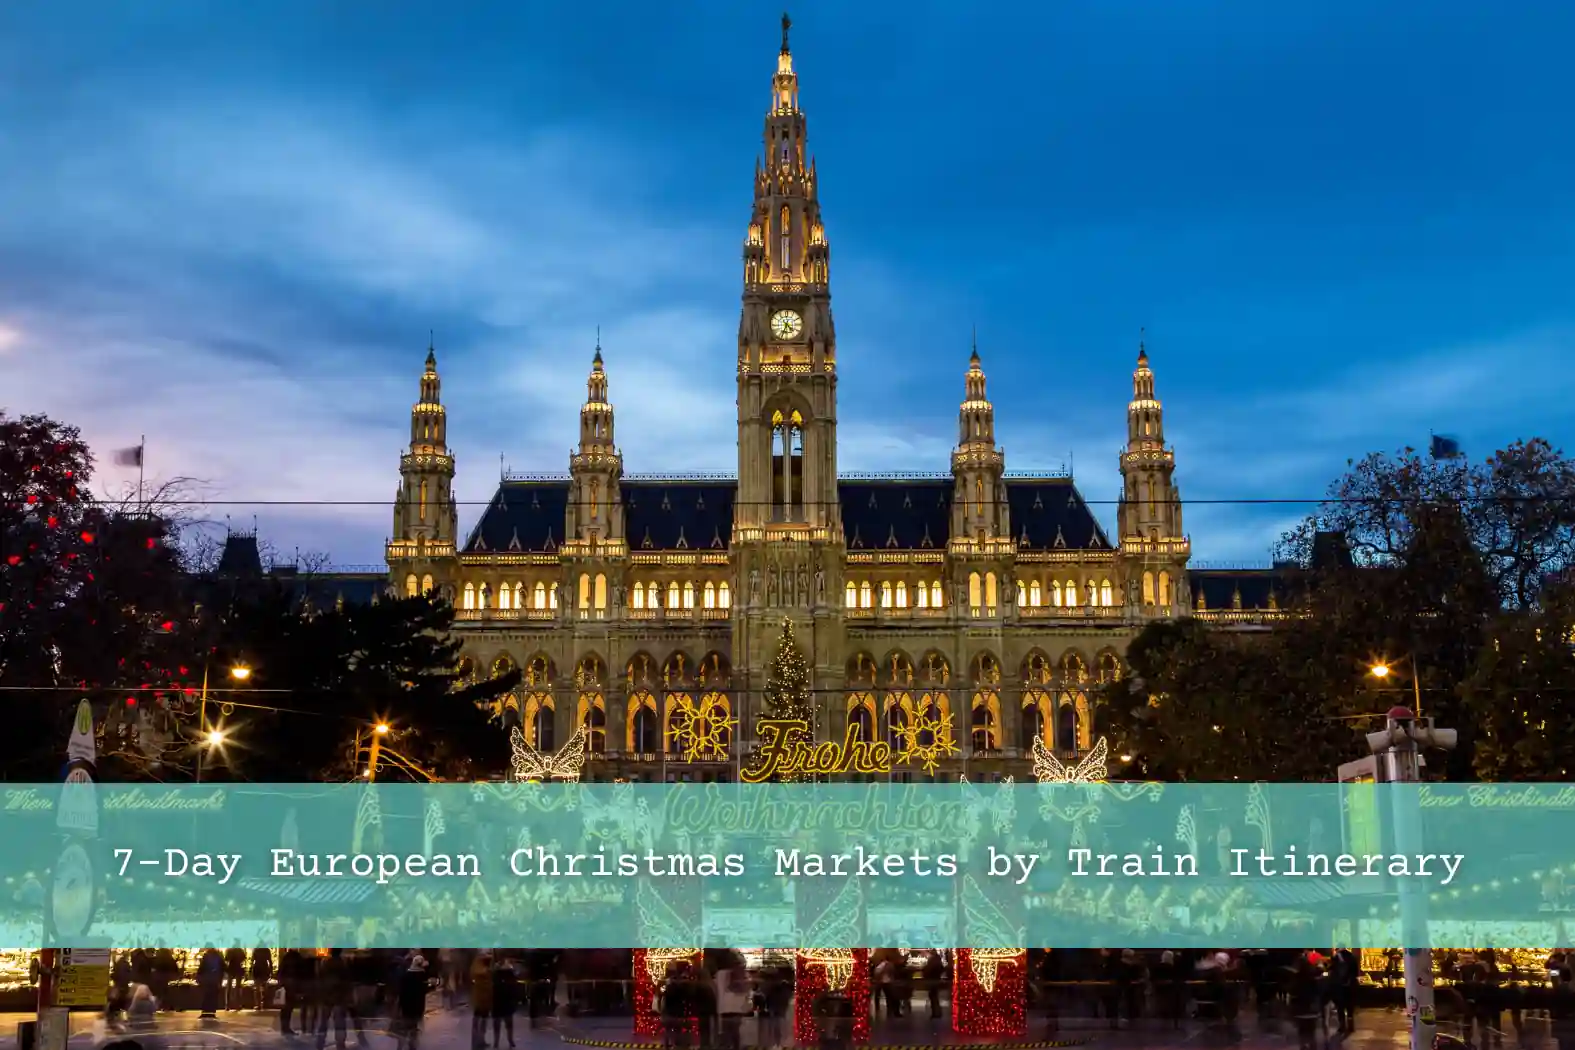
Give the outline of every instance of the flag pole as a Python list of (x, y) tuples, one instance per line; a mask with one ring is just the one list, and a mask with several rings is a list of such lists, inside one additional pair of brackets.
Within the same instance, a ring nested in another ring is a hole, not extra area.
[(144, 434), (139, 439), (137, 462), (139, 470), (137, 493), (139, 512), (145, 513), (144, 494), (145, 450), (146, 440)]

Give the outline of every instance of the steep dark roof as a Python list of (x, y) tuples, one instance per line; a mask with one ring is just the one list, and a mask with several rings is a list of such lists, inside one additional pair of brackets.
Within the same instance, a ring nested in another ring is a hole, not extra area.
[(630, 550), (727, 549), (731, 532), (736, 485), (733, 481), (640, 480), (623, 482), (621, 488), (625, 510), (625, 529)]
[(1211, 611), (1229, 610), (1233, 608), (1234, 596), (1239, 590), (1242, 610), (1260, 610), (1270, 608), (1270, 593), (1274, 595), (1278, 607), (1283, 608), (1288, 604), (1290, 584), (1281, 571), (1272, 569), (1218, 569), (1214, 570), (1191, 570), (1188, 574), (1194, 607), (1199, 596), (1203, 597), (1205, 609)]
[(261, 575), (263, 571), (261, 553), (256, 533), (231, 533), (226, 536), (220, 557), (215, 570), (219, 576), (254, 576)]
[(567, 479), (546, 481), (504, 481), (468, 538), (464, 549), (468, 552), (555, 552), (563, 540), (570, 486)]
[[(949, 476), (913, 478), (845, 479), (839, 482), (845, 535), (850, 549), (944, 549), (949, 536), (953, 482)], [(626, 533), (631, 550), (726, 549), (730, 539), (737, 483), (729, 479), (674, 479), (630, 479), (622, 482)], [(564, 537), (569, 484), (567, 479), (504, 480), (462, 548), (467, 552), (554, 552)], [(1025, 549), (1111, 549), (1109, 541), (1070, 478), (1024, 478), (1007, 480), (1013, 536)]]

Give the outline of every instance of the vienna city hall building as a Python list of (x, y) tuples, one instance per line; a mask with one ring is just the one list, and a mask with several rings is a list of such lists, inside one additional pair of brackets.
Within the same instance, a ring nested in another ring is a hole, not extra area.
[[(564, 475), (506, 476), (468, 534), (461, 534), (436, 354), (426, 356), (386, 554), (391, 586), (404, 593), (436, 588), (455, 603), (467, 674), (521, 668), (521, 691), (507, 702), (529, 744), (547, 753), (588, 727), (587, 779), (730, 780), (751, 742), (771, 659), (789, 619), (811, 670), (820, 738), (880, 738), (921, 717), (953, 744), (934, 770), (900, 768), (898, 778), (1025, 776), (1033, 737), (1068, 755), (1092, 746), (1094, 689), (1122, 673), (1125, 645), (1147, 621), (1194, 614), (1249, 626), (1275, 618), (1277, 597), (1271, 570), (1195, 571), (1150, 359), (1140, 348), (1133, 377), (1119, 507), (1107, 532), (1068, 476), (1008, 472), (978, 351), (960, 369), (961, 405), (949, 473), (851, 476), (837, 469), (837, 341), (831, 301), (831, 252), (785, 30), (742, 249), (742, 297), (737, 345), (737, 470), (730, 477), (627, 475), (615, 437), (615, 369), (606, 368), (598, 346), (589, 371), (577, 446)], [(674, 720), (698, 716), (713, 723), (709, 751), (677, 746)]]

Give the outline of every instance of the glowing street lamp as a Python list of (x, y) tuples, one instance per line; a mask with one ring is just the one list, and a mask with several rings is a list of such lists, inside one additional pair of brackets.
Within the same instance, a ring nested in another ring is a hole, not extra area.
[[(1420, 690), (1420, 677), (1414, 657), (1405, 658), (1410, 665), (1413, 688), (1415, 714), (1420, 715), (1422, 708), (1422, 700)], [(1386, 680), (1395, 673), (1395, 668), (1386, 661), (1379, 661), (1371, 666), (1368, 673), (1373, 677), (1382, 681)]]

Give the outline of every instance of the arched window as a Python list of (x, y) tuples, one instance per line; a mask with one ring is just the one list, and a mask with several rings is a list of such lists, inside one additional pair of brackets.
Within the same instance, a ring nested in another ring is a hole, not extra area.
[(1100, 583), (1100, 604), (1107, 607), (1114, 605), (1114, 596), (1112, 584), (1109, 579), (1102, 579)]
[(505, 582), (498, 587), (498, 608), (502, 610), (507, 610), (513, 608), (513, 591), (509, 583)]
[(607, 579), (605, 574), (597, 574), (594, 583), (594, 607), (598, 610), (604, 610), (607, 605)]
[(1067, 606), (1074, 607), (1079, 604), (1079, 590), (1076, 581), (1068, 580), (1064, 586), (1064, 594)]
[(867, 705), (861, 703), (848, 712), (847, 724), (853, 730), (855, 739), (861, 741), (874, 741), (874, 727), (871, 711)]
[(631, 740), (634, 751), (641, 753), (654, 753), (660, 750), (660, 737), (657, 721), (657, 715), (654, 708), (642, 705), (634, 713), (631, 729)]
[(684, 609), (693, 609), (695, 604), (695, 590), (693, 582), (685, 582), (683, 586), (682, 599)]
[[(779, 229), (780, 235), (780, 266), (783, 271), (789, 271), (791, 264), (791, 220), (789, 208), (785, 205), (781, 209)], [(784, 143), (782, 148), (784, 164), (788, 159), (788, 145)]]
[(907, 583), (904, 581), (898, 581), (895, 586), (895, 604), (897, 608), (904, 609), (908, 607), (908, 596)]
[(1058, 710), (1056, 731), (1055, 748), (1065, 751), (1078, 751), (1079, 731), (1078, 716), (1075, 708), (1071, 702), (1063, 702)]
[(931, 607), (939, 609), (944, 607), (944, 594), (942, 585), (940, 581), (933, 581), (931, 584)]
[(636, 609), (644, 609), (646, 604), (645, 599), (645, 588), (641, 585), (636, 583), (631, 590), (632, 607)]
[(418, 595), (419, 582), (416, 574), (411, 574), (407, 576), (406, 585), (407, 596), (414, 597)]
[(987, 751), (996, 749), (994, 735), (990, 721), (990, 711), (985, 706), (975, 706), (972, 711), (971, 726), (971, 743), (973, 751)]
[(587, 611), (590, 607), (591, 593), (591, 576), (587, 573), (582, 573), (579, 578), (578, 589), (578, 609)]
[(428, 498), (428, 482), (424, 479), (419, 482), (418, 515), (418, 520), (424, 523), (426, 519), (426, 515)]
[(516, 609), (522, 609), (526, 608), (525, 602), (526, 594), (523, 582), (516, 582), (513, 586), (513, 602), (512, 607)]
[(720, 608), (726, 609), (730, 608), (730, 586), (725, 580), (719, 584), (719, 604)]
[(870, 608), (872, 604), (873, 589), (870, 581), (866, 580), (861, 582), (860, 587), (860, 607), (866, 609)]
[(986, 572), (985, 577), (985, 605), (990, 610), (995, 610), (998, 604), (998, 591), (997, 578), (994, 572)]
[(923, 609), (929, 607), (929, 587), (926, 582), (920, 581), (915, 586), (916, 607)]
[(491, 608), (491, 593), (490, 586), (484, 582), (480, 586), (478, 592), (478, 607), (482, 609), (487, 609)]
[(1022, 747), (1026, 749), (1032, 746), (1032, 741), (1037, 738), (1043, 739), (1044, 733), (1044, 720), (1041, 706), (1037, 703), (1026, 703), (1021, 710), (1020, 737)]
[(1144, 571), (1142, 578), (1142, 603), (1146, 606), (1152, 606), (1155, 602), (1155, 583), (1154, 574), (1149, 571)]
[(974, 572), (969, 575), (968, 583), (969, 603), (970, 609), (976, 611), (980, 609), (982, 601), (980, 574)]
[(1161, 571), (1158, 576), (1158, 603), (1164, 607), (1168, 607), (1172, 604), (1171, 585), (1171, 580), (1168, 572)]
[(681, 607), (681, 589), (678, 582), (674, 581), (669, 583), (667, 590), (667, 607), (671, 609), (677, 609)]
[(1061, 607), (1064, 605), (1062, 587), (1060, 581), (1052, 581), (1051, 585), (1052, 591), (1052, 603), (1054, 607)]
[(429, 574), (423, 575), (421, 586), (421, 592), (424, 594), (431, 594), (434, 590), (434, 584), (433, 577)]
[(536, 749), (545, 752), (550, 752), (556, 749), (554, 710), (549, 706), (541, 705), (535, 710), (534, 717), (533, 733)]
[(882, 581), (880, 585), (880, 604), (881, 608), (891, 608), (893, 605), (893, 589), (891, 581)]
[(476, 594), (474, 584), (470, 582), (466, 582), (463, 587), (462, 608), (468, 610), (472, 610), (476, 608)]
[(559, 584), (548, 584), (547, 590), (548, 608), (555, 610), (558, 608)]
[(706, 581), (704, 585), (703, 600), (704, 609), (712, 609), (716, 608), (716, 591), (714, 581)]
[(588, 706), (583, 722), (587, 729), (587, 750), (593, 754), (603, 754), (606, 750), (606, 714), (604, 704), (599, 702)]
[(533, 604), (536, 609), (541, 610), (547, 608), (547, 590), (544, 582), (539, 581), (534, 585), (533, 596)]
[(654, 581), (647, 585), (646, 606), (649, 609), (660, 609), (660, 594), (658, 586)]
[(848, 581), (845, 586), (845, 604), (847, 608), (852, 609), (857, 607), (858, 601), (858, 589), (856, 584), (852, 581)]
[(1042, 604), (1042, 590), (1040, 581), (1035, 580), (1029, 583), (1029, 604), (1033, 607), (1040, 607)]

